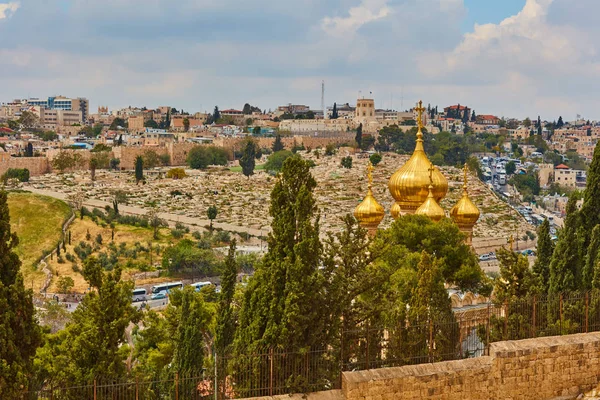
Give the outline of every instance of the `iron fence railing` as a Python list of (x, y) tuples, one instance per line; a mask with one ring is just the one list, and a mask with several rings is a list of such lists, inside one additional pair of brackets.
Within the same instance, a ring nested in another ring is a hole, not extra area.
[(515, 298), (464, 307), (445, 318), (404, 318), (391, 324), (367, 321), (344, 331), (327, 346), (291, 350), (281, 347), (265, 347), (244, 351), (237, 350), (223, 356), (208, 358), (203, 370), (195, 373), (179, 373), (152, 378), (135, 376), (120, 380), (98, 379), (81, 386), (65, 387), (54, 387), (48, 382), (42, 384), (40, 390), (23, 393), (22, 400), (44, 399), (59, 400), (82, 399), (98, 400), (111, 399), (135, 400), (174, 399), (229, 399), (309, 392), (339, 388), (341, 384), (341, 372), (427, 363), (476, 357), (489, 354), (489, 344), (498, 341), (600, 331), (600, 290), (587, 292)]

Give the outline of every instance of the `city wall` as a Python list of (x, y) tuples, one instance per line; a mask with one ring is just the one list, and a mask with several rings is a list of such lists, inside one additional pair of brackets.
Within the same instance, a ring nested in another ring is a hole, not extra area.
[(50, 163), (47, 157), (12, 157), (7, 153), (0, 153), (0, 175), (4, 174), (9, 168), (20, 168), (18, 169), (27, 168), (30, 172), (30, 176), (38, 176), (50, 172)]
[(575, 398), (578, 394), (589, 390), (596, 386), (600, 380), (600, 333), (589, 333), (563, 336), (500, 342), (491, 344), (489, 356), (462, 360), (402, 367), (343, 373), (342, 386), (343, 398), (347, 400), (380, 399), (472, 399), (530, 399)]
[[(186, 159), (190, 150), (199, 144), (191, 143), (168, 143), (163, 146), (139, 146), (135, 147), (119, 146), (112, 148), (111, 158), (119, 158), (121, 169), (133, 169), (135, 165), (135, 159), (148, 151), (155, 151), (158, 155), (169, 154), (171, 166), (182, 166), (186, 164)], [(92, 153), (88, 150), (56, 149), (49, 149), (44, 157), (12, 157), (7, 153), (0, 153), (0, 175), (10, 168), (28, 168), (32, 177), (52, 172), (52, 160), (62, 151), (75, 152), (81, 156), (80, 165), (74, 169), (88, 169), (89, 161)], [(291, 149), (295, 146), (303, 146), (308, 149), (324, 148), (329, 144), (340, 145), (354, 141), (354, 133), (349, 133), (328, 137), (297, 136), (289, 137), (282, 137), (282, 143), (286, 149)], [(228, 151), (231, 160), (233, 158), (233, 152), (241, 150), (244, 138), (216, 138), (212, 145), (223, 148)], [(261, 148), (272, 148), (275, 138), (255, 138)]]

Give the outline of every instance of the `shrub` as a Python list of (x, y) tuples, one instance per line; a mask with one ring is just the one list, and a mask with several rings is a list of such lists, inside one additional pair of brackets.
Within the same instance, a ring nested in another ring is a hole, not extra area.
[(176, 229), (172, 229), (171, 232), (172, 237), (176, 239), (179, 239), (183, 237), (185, 233), (186, 232)]
[(352, 157), (348, 156), (347, 157), (343, 157), (341, 160), (341, 165), (343, 168), (350, 169), (352, 168), (352, 161), (353, 163)]
[(101, 233), (97, 234), (96, 239), (95, 238), (97, 244), (101, 245), (103, 240), (102, 237)]
[(175, 228), (178, 230), (184, 231), (185, 233), (189, 233), (189, 228), (185, 225), (182, 223), (178, 222), (175, 224)]
[(265, 170), (270, 171), (279, 172), (281, 169), (285, 160), (293, 155), (292, 151), (285, 150), (281, 150), (270, 155), (267, 160), (264, 167)]
[(167, 173), (167, 178), (176, 179), (182, 179), (186, 177), (187, 176), (184, 169), (182, 168), (171, 168)]
[(332, 156), (336, 153), (336, 149), (334, 145), (332, 144), (328, 144), (326, 147), (325, 151), (325, 155), (328, 156)]
[(28, 169), (26, 168), (21, 169), (15, 168), (9, 168), (1, 177), (2, 181), (6, 184), (9, 179), (16, 179), (20, 182), (28, 182), (30, 177), (30, 173)]
[(377, 153), (373, 153), (369, 158), (370, 161), (373, 166), (375, 166), (379, 164), (381, 162), (382, 158), (381, 154)]

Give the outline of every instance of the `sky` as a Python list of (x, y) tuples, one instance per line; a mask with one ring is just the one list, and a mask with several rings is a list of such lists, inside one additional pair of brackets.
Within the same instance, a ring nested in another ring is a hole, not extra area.
[(579, 114), (590, 119), (600, 119), (600, 40), (600, 27), (594, 18), (600, 11), (599, 0), (297, 0), (293, 2), (277, 0), (0, 0), (0, 103), (20, 98), (60, 95), (89, 98), (92, 110), (103, 104), (112, 109), (130, 106), (158, 107), (165, 104), (190, 112), (242, 107), (246, 102), (268, 110), (287, 103), (306, 104), (319, 109), (321, 101), (321, 82), (325, 80), (325, 104), (353, 102), (360, 96), (375, 98), (377, 108), (407, 109), (419, 100), (441, 107), (458, 103), (472, 107), (477, 113), (520, 118), (528, 117), (555, 120), (560, 114), (567, 121)]

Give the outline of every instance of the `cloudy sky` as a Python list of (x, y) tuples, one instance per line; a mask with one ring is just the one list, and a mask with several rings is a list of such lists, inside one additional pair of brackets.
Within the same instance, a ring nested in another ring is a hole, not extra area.
[(295, 0), (19, 0), (0, 0), (0, 101), (58, 94), (89, 97), (93, 111), (99, 104), (113, 108), (131, 105), (154, 107), (167, 104), (190, 111), (212, 110), (216, 103), (221, 108), (241, 108), (245, 102), (267, 109), (291, 102), (320, 107), (321, 81), (326, 81), (326, 103), (355, 102), (360, 90), (367, 97), (371, 91), (378, 107), (408, 108), (418, 100), (441, 106), (458, 103), (472, 106), (477, 112), (519, 117), (542, 115), (542, 119), (574, 118), (577, 113), (591, 119), (600, 119), (600, 26), (595, 18), (600, 11), (599, 0)]

